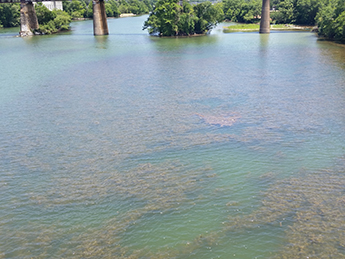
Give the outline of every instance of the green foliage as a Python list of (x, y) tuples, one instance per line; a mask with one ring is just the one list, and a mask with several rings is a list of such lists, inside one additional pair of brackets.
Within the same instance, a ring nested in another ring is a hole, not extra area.
[(320, 9), (323, 4), (329, 2), (328, 0), (273, 0), (272, 5), (276, 11), (271, 13), (271, 17), (274, 23), (290, 23), (302, 25), (315, 25), (316, 21), (316, 16)]
[[(153, 10), (153, 7), (156, 0), (109, 0), (105, 2), (106, 13), (108, 17), (119, 17), (121, 13), (130, 13), (139, 14), (148, 13)], [(88, 0), (68, 0), (63, 2), (63, 7), (64, 11), (68, 13), (72, 18), (93, 18), (93, 5), (92, 1)], [(0, 27), (14, 27), (20, 25), (20, 3), (16, 3), (12, 4), (0, 4)], [(39, 23), (47, 25), (50, 20), (54, 19), (56, 18), (51, 15), (55, 15), (42, 8), (42, 3), (38, 3), (35, 7), (39, 22)], [(52, 24), (51, 22), (48, 29), (51, 30)]]
[[(79, 18), (93, 18), (93, 2), (89, 0), (74, 0), (70, 1), (64, 1), (63, 3), (63, 7), (66, 12), (74, 19)], [(119, 17), (121, 13), (119, 9), (120, 4), (130, 7), (130, 5), (125, 1), (127, 0), (120, 0), (121, 4), (118, 1), (114, 0), (109, 0), (105, 2), (105, 9), (107, 17)], [(123, 11), (127, 12), (131, 9), (126, 7), (125, 10), (122, 8)], [(148, 13), (149, 12), (147, 8), (144, 10)], [(138, 0), (139, 4), (143, 4), (143, 2), (139, 2)]]
[(194, 11), (192, 7), (189, 2), (183, 1), (182, 6), (182, 11), (179, 18), (177, 26), (178, 26), (180, 35), (190, 35), (195, 33), (195, 23), (197, 19), (196, 19), (194, 15)]
[(56, 15), (56, 16), (54, 20), (53, 19), (56, 28), (60, 31), (64, 30), (68, 30), (70, 27), (69, 25), (71, 21), (71, 17), (65, 11), (57, 10), (52, 11), (57, 14)]
[(142, 1), (148, 8), (149, 12), (151, 12), (154, 8), (156, 1), (157, 0), (142, 0)]
[(224, 14), (220, 4), (212, 5), (211, 2), (207, 1), (194, 6), (194, 12), (196, 16), (195, 27), (195, 31), (198, 35), (199, 34), (209, 31), (220, 21), (224, 20)]
[(279, 11), (271, 12), (271, 19), (275, 21), (275, 23), (282, 24), (288, 24), (293, 23), (295, 22), (294, 15), (294, 9), (293, 0), (284, 0), (279, 3), (278, 3), (276, 7), (278, 10)]
[(15, 27), (20, 25), (20, 5), (19, 3), (11, 4), (1, 4), (0, 7), (0, 28), (3, 27)]
[(121, 13), (129, 13), (129, 5), (127, 1), (125, 0), (119, 0), (118, 3), (119, 3), (119, 7), (118, 8)]
[(90, 1), (87, 7), (87, 9), (85, 13), (85, 18), (93, 18), (93, 3), (94, 2)]
[(295, 5), (295, 21), (297, 24), (308, 25), (314, 25), (315, 23), (315, 18), (319, 8), (321, 1), (319, 0), (296, 0)]
[(73, 1), (63, 1), (63, 10), (69, 14), (72, 18), (81, 18), (85, 17), (87, 10), (86, 12), (87, 7), (86, 3), (83, 1), (75, 0), (71, 0)]
[(108, 15), (107, 13), (108, 18), (109, 17), (115, 17), (119, 17), (121, 13), (118, 8), (117, 1), (113, 0), (109, 0), (107, 3), (111, 5), (111, 14), (109, 14), (109, 16)]
[(319, 30), (319, 35), (325, 37), (329, 39), (333, 39), (343, 41), (345, 41), (345, 6), (343, 0), (330, 0), (321, 6), (316, 18)]
[(142, 2), (137, 0), (129, 0), (129, 12), (135, 14), (137, 14), (148, 13), (149, 11), (148, 7)]
[(278, 23), (290, 23), (308, 25), (313, 25), (317, 24), (320, 36), (330, 39), (345, 41), (345, 37), (344, 33), (345, 29), (345, 0), (273, 0), (273, 5), (276, 7), (277, 11), (271, 13), (271, 18)]
[(135, 0), (119, 0), (119, 4), (118, 8), (119, 12), (123, 13), (127, 13), (140, 14), (149, 13), (152, 9), (153, 11), (153, 2), (151, 2), (148, 0), (143, 1)]
[(42, 2), (40, 2), (35, 5), (35, 9), (38, 21), (39, 24), (42, 25), (48, 24), (48, 22), (55, 19), (56, 17), (56, 12), (54, 12), (50, 11), (47, 7), (42, 4)]
[(144, 24), (143, 29), (148, 29), (150, 34), (156, 34), (162, 36), (191, 35), (196, 33), (199, 34), (205, 33), (211, 30), (216, 24), (224, 19), (224, 15), (221, 4), (212, 5), (210, 2), (203, 2), (192, 7), (189, 3), (184, 1), (181, 7), (178, 3), (178, 0), (159, 0), (157, 3), (155, 8), (150, 15), (148, 19)]
[(258, 0), (223, 0), (223, 10), (225, 15), (225, 19), (235, 22), (246, 23), (258, 22), (258, 18), (261, 14), (261, 11), (262, 1)]
[(334, 24), (335, 32), (335, 39), (345, 41), (345, 11), (343, 11), (335, 20)]
[(149, 33), (152, 34), (157, 33), (164, 36), (170, 36), (177, 35), (178, 31), (178, 27), (177, 25), (179, 18), (180, 6), (177, 4), (177, 0), (159, 0), (157, 3), (155, 8), (148, 18), (144, 25), (143, 29), (148, 29)]
[(41, 3), (38, 3), (35, 7), (36, 12), (39, 24), (39, 28), (36, 32), (43, 34), (50, 34), (55, 33), (59, 31), (67, 30), (71, 27), (69, 25), (71, 21), (71, 17), (67, 12), (59, 10), (55, 10), (51, 11)]

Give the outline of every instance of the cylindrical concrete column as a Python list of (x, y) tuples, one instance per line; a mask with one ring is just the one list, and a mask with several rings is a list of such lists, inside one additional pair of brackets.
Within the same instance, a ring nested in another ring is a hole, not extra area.
[(260, 28), (259, 32), (262, 33), (270, 33), (270, 0), (263, 0), (262, 7), (261, 19), (260, 24)]
[(94, 35), (98, 36), (99, 35), (107, 35), (110, 33), (108, 32), (107, 19), (105, 9), (105, 5), (104, 0), (93, 0), (93, 19)]
[(21, 2), (20, 7), (20, 19), (21, 23), (20, 30), (20, 36), (28, 36), (33, 35), (33, 30), (37, 29), (40, 27), (39, 26), (36, 13), (32, 2)]

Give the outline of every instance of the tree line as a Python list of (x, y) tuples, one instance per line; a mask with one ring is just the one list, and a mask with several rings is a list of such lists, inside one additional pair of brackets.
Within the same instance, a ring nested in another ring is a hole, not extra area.
[[(204, 2), (193, 6), (183, 0), (182, 7), (179, 0), (159, 0), (156, 4), (155, 8), (144, 25), (143, 29), (147, 29), (151, 33), (158, 34), (163, 36), (182, 35), (188, 35), (198, 33), (204, 33), (210, 30), (219, 22), (225, 20), (242, 23), (258, 23), (260, 20), (262, 4), (262, 0), (222, 0), (222, 2), (214, 4)], [(271, 0), (271, 22), (279, 24), (312, 25), (318, 25), (319, 35), (329, 39), (333, 39), (341, 41), (345, 41), (345, 0)]]
[[(136, 14), (151, 13), (148, 19), (145, 23), (143, 29), (147, 29), (151, 33), (165, 36), (180, 35), (188, 35), (205, 33), (209, 31), (219, 22), (226, 20), (243, 23), (256, 23), (260, 20), (262, 0), (223, 0), (219, 3), (213, 4), (209, 2), (202, 2), (193, 6), (188, 1), (170, 0), (107, 0), (105, 4), (106, 13), (108, 17), (119, 17), (121, 13), (132, 13)], [(319, 35), (329, 39), (345, 41), (345, 0), (271, 0), (271, 15), (272, 23), (282, 24), (313, 25), (318, 25)], [(66, 29), (66, 24), (70, 19), (85, 18), (92, 18), (93, 14), (92, 0), (72, 0), (63, 2), (64, 11), (53, 11), (50, 14), (40, 3), (36, 7), (36, 12), (41, 13), (50, 18), (39, 18), (42, 30), (46, 30), (46, 34), (58, 30)], [(20, 5), (17, 3), (12, 4), (0, 4), (0, 27), (10, 27), (19, 26), (20, 22)]]
[(277, 11), (271, 12), (271, 17), (274, 22), (279, 23), (288, 23), (300, 25), (317, 25), (319, 35), (329, 39), (333, 39), (341, 41), (345, 41), (345, 0), (273, 0), (271, 5)]
[[(40, 25), (40, 29), (38, 33), (53, 33), (58, 31), (68, 29), (71, 19), (89, 18), (93, 18), (93, 4), (91, 0), (72, 0), (70, 1), (63, 1), (63, 11), (55, 10), (51, 11), (40, 3), (36, 4), (35, 8), (38, 19)], [(118, 17), (123, 13), (143, 14), (148, 13), (153, 10), (154, 2), (156, 0), (109, 0), (105, 2), (105, 9), (107, 17)], [(20, 25), (20, 3), (8, 3), (0, 5), (0, 28), (5, 27), (16, 27)]]
[[(123, 13), (144, 14), (148, 13), (153, 10), (154, 0), (109, 0), (105, 2), (105, 9), (107, 17), (119, 17)], [(74, 0), (70, 1), (63, 1), (63, 9), (70, 14), (72, 18), (93, 18), (93, 4), (91, 0)]]

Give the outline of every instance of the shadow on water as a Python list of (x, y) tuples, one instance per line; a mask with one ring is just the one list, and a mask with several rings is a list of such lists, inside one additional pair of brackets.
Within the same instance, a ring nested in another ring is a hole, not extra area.
[(57, 38), (58, 37), (62, 35), (59, 33), (60, 34), (43, 35), (22, 37), (23, 41), (28, 45), (35, 45), (39, 43), (44, 39), (44, 40)]
[(217, 37), (209, 35), (201, 35), (201, 36), (179, 37), (150, 37), (150, 40), (154, 43), (156, 47), (165, 51), (170, 51), (182, 48), (189, 47), (197, 46), (212, 45), (216, 43), (217, 43), (218, 39)]
[(345, 44), (341, 44), (339, 43), (322, 40), (318, 40), (318, 44), (322, 46), (321, 50), (321, 54), (326, 57), (328, 58), (331, 57), (332, 61), (335, 61), (338, 67), (343, 68), (345, 67)]

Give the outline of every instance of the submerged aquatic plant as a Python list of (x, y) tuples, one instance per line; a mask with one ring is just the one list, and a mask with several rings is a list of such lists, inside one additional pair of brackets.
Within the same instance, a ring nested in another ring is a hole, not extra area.
[[(30, 255), (37, 257), (44, 257), (53, 253), (58, 257), (89, 258), (142, 258), (147, 255), (151, 258), (166, 258), (166, 253), (173, 254), (180, 251), (165, 251), (153, 252), (143, 248), (134, 249), (123, 243), (123, 239), (127, 232), (131, 229), (146, 216), (159, 215), (172, 212), (178, 209), (181, 203), (188, 201), (187, 195), (194, 195), (201, 190), (206, 182), (210, 182), (214, 175), (211, 168), (204, 164), (197, 167), (184, 164), (174, 160), (169, 160), (155, 164), (145, 163), (124, 171), (94, 172), (86, 171), (66, 176), (57, 176), (50, 180), (54, 182), (44, 195), (37, 195), (33, 190), (29, 195), (31, 206), (35, 207), (37, 211), (44, 210), (63, 214), (62, 218), (73, 216), (76, 209), (81, 218), (69, 219), (73, 222), (68, 229), (60, 223), (59, 215), (55, 221), (53, 217), (45, 222), (30, 221), (24, 228), (11, 232), (10, 226), (3, 231), (7, 233), (13, 233), (10, 238), (22, 249), (13, 251), (13, 255), (23, 256), (27, 255), (27, 250), (31, 251)], [(116, 207), (117, 200), (121, 200), (128, 206)], [(82, 218), (84, 209), (89, 212), (85, 215), (92, 218)], [(45, 229), (37, 234), (34, 229)], [(97, 210), (94, 215), (88, 211)], [(11, 251), (6, 254), (12, 255)]]
[(251, 214), (233, 218), (230, 217), (226, 227), (228, 231), (244, 229), (250, 230), (269, 225), (273, 228), (285, 228), (285, 244), (282, 244), (279, 252), (274, 255), (275, 258), (345, 258), (345, 195), (344, 191), (345, 187), (345, 160), (343, 157), (341, 165), (334, 170), (323, 170), (315, 172), (308, 172), (300, 173), (300, 176), (279, 180), (268, 189), (262, 202), (262, 206)]

